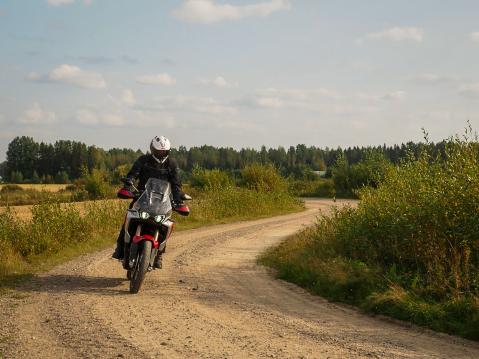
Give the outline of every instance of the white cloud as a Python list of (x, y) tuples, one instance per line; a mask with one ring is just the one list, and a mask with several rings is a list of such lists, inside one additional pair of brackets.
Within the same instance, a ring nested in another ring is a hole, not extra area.
[(393, 100), (391, 101), (397, 100), (401, 100), (406, 96), (406, 92), (402, 91), (396, 91), (383, 95), (381, 98), (381, 99), (386, 100)]
[(99, 119), (97, 115), (87, 110), (79, 110), (78, 112), (77, 110), (76, 118), (79, 123), (86, 125), (95, 125), (99, 123)]
[(368, 34), (367, 37), (371, 39), (385, 40), (398, 41), (404, 41), (406, 40), (420, 42), (423, 40), (424, 34), (424, 30), (420, 28), (414, 27), (391, 27), (393, 28), (386, 29), (382, 31)]
[[(319, 113), (326, 116), (349, 116), (368, 115), (379, 111), (378, 107), (369, 105), (355, 104), (351, 101), (355, 98), (341, 94), (336, 91), (324, 88), (314, 89), (309, 89), (293, 88), (287, 89), (268, 88), (258, 90), (253, 94), (238, 101), (239, 105), (247, 108), (280, 109), (298, 111), (306, 111), (315, 113)], [(386, 99), (386, 97), (399, 98), (405, 94), (401, 91), (381, 96), (373, 96), (375, 100)], [(371, 95), (368, 99), (373, 98)]]
[(240, 106), (254, 108), (265, 108), (269, 109), (288, 108), (301, 109), (311, 111), (317, 111), (321, 105), (321, 101), (335, 102), (341, 99), (343, 97), (339, 93), (333, 90), (323, 88), (315, 89), (289, 88), (282, 89), (272, 88), (258, 89), (252, 94), (245, 97), (237, 101)]
[(279, 108), (283, 106), (283, 102), (278, 98), (270, 97), (261, 97), (257, 99), (256, 102), (259, 107), (270, 108)]
[(285, 89), (269, 88), (258, 90), (256, 92), (259, 96), (272, 97), (277, 97), (289, 101), (293, 100), (296, 101), (301, 101), (316, 100), (322, 98), (333, 100), (338, 100), (342, 98), (342, 97), (337, 91), (324, 88), (314, 89), (289, 88)]
[(220, 76), (216, 76), (214, 79), (202, 78), (200, 78), (198, 82), (206, 86), (215, 86), (221, 88), (223, 88), (238, 87), (238, 83), (232, 83), (227, 81), (224, 77)]
[(121, 100), (124, 104), (128, 106), (132, 106), (136, 104), (136, 99), (134, 93), (129, 89), (125, 89), (124, 91), (123, 89)]
[(142, 128), (149, 128), (153, 127), (158, 128), (172, 128), (185, 127), (188, 123), (178, 123), (172, 113), (162, 112), (160, 115), (156, 113), (152, 113), (151, 109), (144, 111), (137, 109), (128, 114), (128, 121), (119, 109), (115, 112), (106, 112), (100, 109), (81, 109), (76, 112), (75, 118), (76, 122), (82, 125), (99, 128), (99, 130), (106, 128), (131, 126), (131, 122), (135, 124), (135, 127)]
[(152, 103), (144, 105), (138, 105), (134, 108), (138, 110), (158, 112), (184, 112), (203, 113), (215, 115), (233, 115), (238, 112), (235, 107), (221, 103), (211, 97), (207, 97), (185, 96), (179, 95), (177, 96), (164, 96), (156, 98)]
[(458, 77), (454, 76), (444, 75), (440, 75), (431, 73), (427, 73), (425, 74), (421, 74), (413, 77), (413, 78), (416, 82), (434, 84), (447, 83), (454, 82), (458, 80)]
[(472, 41), (479, 43), (479, 32), (474, 32), (470, 34), (470, 37)]
[(479, 83), (476, 83), (472, 84), (464, 84), (460, 86), (458, 90), (461, 95), (468, 97), (479, 97)]
[(75, 2), (75, 0), (47, 0), (47, 3), (52, 6), (59, 6), (64, 5), (71, 4)]
[(396, 101), (404, 99), (406, 95), (405, 91), (398, 90), (400, 91), (395, 91), (388, 93), (380, 95), (363, 93), (359, 93), (355, 95), (355, 98), (359, 100), (366, 101)]
[(117, 114), (103, 114), (100, 121), (104, 124), (110, 126), (116, 127), (117, 126), (122, 126), (126, 124), (126, 123), (125, 119), (121, 116)]
[[(51, 6), (58, 6), (69, 5), (74, 3), (78, 1), (76, 0), (46, 0), (47, 3)], [(94, 1), (92, 0), (83, 0), (82, 2), (87, 5), (89, 5)]]
[(42, 109), (38, 102), (34, 102), (31, 108), (27, 110), (18, 118), (18, 122), (25, 124), (32, 125), (49, 124), (55, 122), (56, 118), (56, 114), (54, 112), (46, 111)]
[(28, 80), (38, 82), (48, 82), (63, 83), (83, 88), (96, 89), (101, 89), (106, 87), (106, 82), (101, 74), (83, 70), (76, 66), (67, 64), (63, 64), (52, 70), (47, 74), (43, 75), (32, 72), (27, 77)]
[(164, 85), (168, 86), (176, 84), (176, 80), (168, 74), (166, 73), (161, 73), (159, 74), (143, 75), (136, 78), (137, 82), (144, 84), (153, 85)]
[(124, 126), (126, 123), (125, 119), (119, 114), (114, 114), (108, 113), (98, 114), (93, 112), (89, 110), (79, 110), (76, 115), (76, 119), (80, 124), (92, 126), (99, 125), (103, 125), (111, 127), (117, 127)]
[(177, 9), (173, 11), (173, 15), (177, 18), (184, 21), (195, 23), (209, 24), (224, 21), (231, 21), (238, 20), (249, 17), (266, 17), (275, 12), (289, 10), (291, 7), (289, 0), (273, 0), (261, 2), (255, 4), (245, 5), (217, 4), (212, 0), (187, 0)]

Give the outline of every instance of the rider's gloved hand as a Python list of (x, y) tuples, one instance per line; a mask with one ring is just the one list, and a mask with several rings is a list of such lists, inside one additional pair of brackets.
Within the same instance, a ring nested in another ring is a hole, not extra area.
[(176, 202), (175, 200), (175, 208), (179, 208), (184, 206), (184, 202), (182, 201), (180, 201)]

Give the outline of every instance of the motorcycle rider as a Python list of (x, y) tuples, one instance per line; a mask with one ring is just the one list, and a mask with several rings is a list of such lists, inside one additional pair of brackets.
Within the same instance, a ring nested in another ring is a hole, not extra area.
[[(180, 179), (178, 166), (175, 160), (169, 157), (171, 145), (169, 140), (163, 136), (156, 136), (151, 140), (150, 147), (150, 153), (140, 156), (134, 163), (131, 169), (127, 174), (127, 178), (131, 180), (139, 179), (138, 187), (139, 191), (143, 191), (149, 178), (157, 178), (168, 181), (171, 186), (174, 204), (179, 207), (183, 205), (182, 199), (183, 195), (181, 189), (182, 185)], [(117, 240), (117, 245), (112, 257), (116, 259), (123, 259), (124, 255), (124, 240), (125, 230), (123, 224)], [(158, 253), (157, 257), (155, 258), (154, 265), (157, 269), (162, 267), (162, 253)], [(129, 207), (133, 207), (134, 200)]]

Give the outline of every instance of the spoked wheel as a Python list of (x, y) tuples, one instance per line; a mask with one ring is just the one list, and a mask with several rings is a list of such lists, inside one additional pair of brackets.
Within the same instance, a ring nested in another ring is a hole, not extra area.
[(131, 272), (130, 287), (130, 293), (134, 294), (138, 292), (143, 282), (144, 278), (149, 266), (152, 244), (150, 241), (144, 240), (140, 246), (138, 253), (136, 262), (134, 267)]

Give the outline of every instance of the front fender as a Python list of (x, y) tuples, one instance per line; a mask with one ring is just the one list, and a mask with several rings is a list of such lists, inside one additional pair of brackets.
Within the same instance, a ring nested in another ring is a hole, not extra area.
[(152, 236), (147, 234), (143, 235), (135, 236), (133, 238), (133, 243), (137, 245), (138, 245), (138, 243), (144, 240), (147, 240), (152, 242), (154, 248), (157, 249), (159, 245), (158, 241)]

